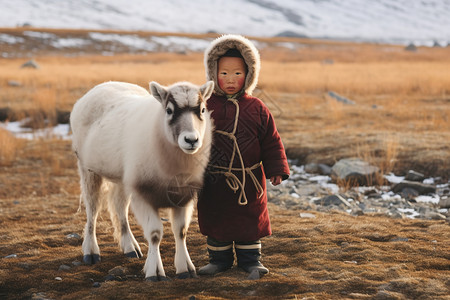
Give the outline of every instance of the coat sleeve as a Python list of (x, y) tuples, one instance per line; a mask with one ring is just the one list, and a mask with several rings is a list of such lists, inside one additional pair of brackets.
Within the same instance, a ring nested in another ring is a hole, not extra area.
[(260, 141), (261, 155), (265, 173), (267, 178), (270, 178), (274, 176), (282, 176), (283, 180), (287, 179), (290, 174), (289, 167), (284, 147), (276, 127), (274, 119), (267, 107), (262, 107), (261, 114), (262, 127), (265, 128)]

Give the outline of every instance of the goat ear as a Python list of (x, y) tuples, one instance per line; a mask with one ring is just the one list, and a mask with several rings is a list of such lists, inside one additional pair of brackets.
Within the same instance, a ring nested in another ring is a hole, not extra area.
[(152, 96), (156, 98), (159, 102), (163, 103), (165, 101), (168, 91), (167, 93), (167, 89), (156, 82), (152, 81), (151, 83), (150, 81), (150, 89)]
[(206, 101), (209, 99), (212, 94), (214, 90), (214, 83), (213, 81), (209, 81), (200, 87), (200, 91), (204, 100)]

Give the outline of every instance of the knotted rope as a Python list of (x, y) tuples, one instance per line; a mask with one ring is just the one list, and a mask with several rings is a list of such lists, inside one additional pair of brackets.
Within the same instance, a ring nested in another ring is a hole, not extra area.
[[(235, 134), (236, 133), (239, 116), (239, 106), (238, 101), (234, 98), (229, 98), (228, 101), (232, 102), (236, 108), (236, 113), (235, 117), (234, 126), (232, 132), (228, 132), (219, 130), (216, 130), (216, 133), (223, 135), (227, 137), (232, 140), (233, 144), (233, 150), (229, 165), (228, 167), (213, 165), (209, 166), (218, 170), (210, 173), (215, 174), (223, 174), (226, 178), (226, 183), (235, 194), (240, 188), (241, 190), (238, 200), (238, 205), (247, 205), (248, 201), (244, 190), (246, 183), (246, 173), (250, 176), (258, 194), (258, 198), (262, 197), (264, 193), (263, 189), (255, 175), (253, 174), (253, 170), (258, 168), (263, 164), (260, 162), (250, 167), (245, 167), (243, 159)], [(238, 168), (234, 168), (232, 167), (236, 154), (242, 167)], [(242, 181), (231, 171), (240, 171), (242, 175)]]

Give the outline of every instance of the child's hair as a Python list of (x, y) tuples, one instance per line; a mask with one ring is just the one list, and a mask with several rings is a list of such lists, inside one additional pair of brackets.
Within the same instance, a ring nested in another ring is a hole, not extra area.
[(222, 55), (221, 55), (219, 59), (223, 57), (237, 57), (243, 59), (244, 59), (242, 55), (239, 50), (236, 49), (236, 48), (232, 48), (228, 50)]
[(230, 48), (232, 49), (227, 50), (224, 54), (219, 57), (219, 61), (222, 57), (234, 57), (241, 58), (244, 62), (245, 68), (245, 72), (247, 75), (248, 71), (248, 67), (246, 63), (244, 58), (240, 52), (240, 51), (235, 48)]

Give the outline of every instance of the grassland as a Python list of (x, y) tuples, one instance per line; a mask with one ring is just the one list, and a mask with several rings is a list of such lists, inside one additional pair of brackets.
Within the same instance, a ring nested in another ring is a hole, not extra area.
[[(84, 213), (77, 213), (80, 193), (75, 159), (69, 140), (20, 140), (0, 128), (0, 298), (11, 299), (50, 298), (55, 299), (120, 299), (132, 298), (185, 299), (192, 295), (199, 299), (447, 299), (450, 291), (450, 232), (448, 222), (386, 218), (375, 214), (355, 217), (340, 213), (314, 213), (316, 218), (300, 218), (297, 210), (284, 210), (270, 203), (269, 207), (274, 235), (263, 240), (263, 262), (272, 272), (258, 281), (246, 280), (246, 274), (235, 268), (218, 276), (193, 280), (177, 280), (155, 284), (143, 282), (143, 261), (124, 258), (112, 237), (112, 229), (106, 212), (101, 213), (98, 226), (98, 237), (103, 256), (101, 264), (94, 266), (76, 266), (72, 263), (81, 261), (81, 239), (67, 238), (72, 232), (81, 235), (85, 220)], [(449, 177), (450, 147), (449, 106), (450, 100), (450, 48), (420, 48), (415, 52), (407, 52), (402, 46), (360, 44), (292, 39), (259, 39), (269, 46), (261, 49), (262, 69), (257, 96), (261, 97), (272, 110), (289, 156), (303, 163), (314, 162), (332, 163), (342, 157), (358, 156), (375, 163), (387, 172), (393, 170), (399, 175), (411, 169), (433, 176)], [(129, 81), (146, 87), (151, 79), (166, 85), (183, 79), (202, 84), (205, 79), (201, 53), (161, 53), (131, 54), (122, 49), (113, 56), (104, 56), (95, 49), (86, 49), (82, 55), (73, 49), (57, 50), (27, 43), (25, 48), (14, 45), (1, 48), (16, 56), (0, 59), (0, 108), (9, 107), (12, 118), (31, 117), (35, 126), (46, 126), (45, 119), (56, 122), (56, 111), (69, 111), (76, 100), (96, 84), (111, 80)], [(195, 216), (188, 234), (188, 249), (197, 268), (207, 262), (205, 238), (200, 234)], [(169, 225), (165, 223), (165, 236), (160, 247), (168, 276), (174, 277), (173, 257), (174, 247)], [(104, 281), (110, 270), (118, 266), (125, 269), (124, 281)], [(145, 253), (147, 248), (141, 229), (131, 216), (132, 230)], [(48, 30), (59, 36), (86, 37), (87, 31)], [(356, 105), (346, 105), (328, 96), (330, 90), (354, 101)], [(40, 65), (39, 69), (19, 68), (31, 57)], [(20, 36), (24, 29), (5, 29), (0, 31)], [(295, 50), (279, 47), (282, 42), (295, 42)], [(70, 266), (69, 270), (58, 270), (62, 264)], [(101, 287), (93, 288), (93, 282), (101, 282)], [(12, 86), (10, 81), (19, 82), (20, 86)], [(4, 258), (12, 254), (18, 257)]]
[[(450, 147), (450, 123), (448, 119), (450, 108), (450, 48), (433, 48), (419, 47), (416, 52), (405, 51), (404, 47), (391, 45), (355, 44), (338, 42), (275, 38), (258, 40), (266, 45), (261, 51), (262, 63), (259, 86), (266, 94), (258, 94), (272, 109), (289, 155), (303, 163), (320, 162), (331, 164), (342, 157), (361, 156), (368, 158), (388, 171), (404, 172), (411, 169), (431, 175), (449, 177)], [(85, 55), (64, 56), (70, 49), (59, 51), (43, 49), (33, 53), (34, 60), (40, 65), (40, 69), (21, 69), (20, 65), (29, 58), (0, 59), (0, 108), (9, 106), (18, 116), (35, 115), (37, 126), (45, 119), (55, 120), (55, 110), (69, 111), (76, 100), (96, 84), (111, 80), (125, 81), (148, 87), (148, 82), (154, 80), (166, 85), (183, 79), (199, 84), (204, 83), (203, 53), (163, 53), (131, 54), (120, 52), (113, 56), (103, 56), (88, 48)], [(357, 105), (345, 105), (328, 96), (330, 90), (354, 101)], [(294, 42), (296, 49), (289, 49), (279, 46), (286, 42)], [(60, 36), (77, 33), (72, 31), (52, 30)], [(9, 86), (9, 81), (21, 82), (21, 87)], [(86, 31), (79, 31), (77, 36), (82, 36)], [(211, 35), (191, 37), (211, 38)], [(21, 30), (17, 29), (13, 33), (19, 35)]]

